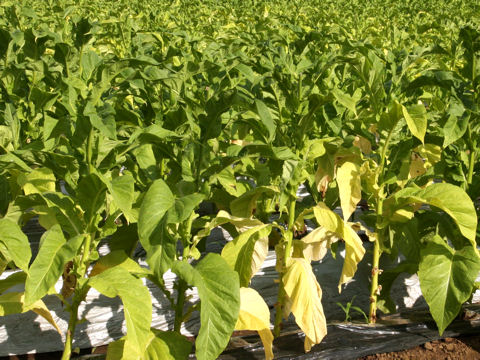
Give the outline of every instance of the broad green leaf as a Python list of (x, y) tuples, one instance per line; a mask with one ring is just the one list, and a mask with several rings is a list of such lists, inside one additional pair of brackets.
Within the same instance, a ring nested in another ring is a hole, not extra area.
[(134, 219), (129, 219), (130, 215), (130, 211), (132, 207), (135, 198), (134, 195), (134, 188), (135, 180), (131, 175), (127, 174), (125, 175), (116, 177), (112, 180), (111, 187), (111, 194), (116, 205), (126, 216), (130, 221)]
[(8, 259), (14, 262), (16, 266), (28, 274), (28, 265), (32, 255), (29, 241), (27, 237), (16, 223), (4, 218), (0, 219), (0, 242), (4, 245), (5, 249), (3, 255)]
[(117, 266), (108, 269), (95, 276), (90, 278), (88, 284), (104, 295), (111, 298), (119, 296), (122, 300), (127, 328), (127, 333), (125, 343), (125, 359), (135, 358), (141, 356), (144, 352), (148, 342), (152, 317), (152, 308), (151, 297), (148, 289), (141, 280), (135, 277), (122, 267)]
[(155, 273), (160, 276), (169, 269), (175, 257), (176, 249), (176, 245), (175, 241), (165, 234), (165, 215), (170, 208), (175, 204), (175, 198), (169, 187), (163, 180), (159, 179), (154, 182), (146, 193), (141, 206), (139, 215), (138, 226), (139, 239), (147, 254), (147, 261)]
[(105, 205), (106, 201), (106, 192), (107, 188), (98, 175), (92, 173), (84, 177), (79, 181), (77, 191), (77, 200), (80, 205), (85, 212), (85, 217), (88, 222), (92, 221), (98, 214)]
[(256, 108), (261, 121), (266, 128), (268, 132), (268, 141), (271, 142), (274, 138), (275, 137), (276, 125), (268, 108), (265, 104), (265, 103), (260, 100), (256, 99), (255, 102)]
[(231, 267), (233, 269), (238, 273), (240, 281), (240, 285), (247, 287), (251, 279), (260, 268), (264, 261), (268, 253), (268, 237), (273, 227), (269, 224), (263, 224), (254, 227), (243, 232), (232, 241), (226, 244), (222, 251), (221, 255)]
[(463, 303), (467, 301), (471, 295), (475, 280), (479, 273), (480, 269), (480, 261), (475, 250), (470, 246), (466, 246), (460, 250), (455, 251), (441, 238), (437, 236), (421, 251), (421, 259), (418, 274), (422, 293), (429, 306), (432, 315), (439, 329), (440, 336), (445, 329), (454, 319), (458, 314)]
[(305, 341), (304, 346), (306, 352), (310, 351), (312, 345), (320, 343), (325, 336), (327, 332), (326, 320), (321, 302), (322, 295), (322, 291), (317, 281), (310, 263), (304, 259), (300, 258), (290, 258), (287, 264), (286, 271), (282, 278), (285, 292), (288, 297), (288, 312), (292, 312), (295, 317), (295, 321), (305, 334)]
[(194, 193), (176, 199), (174, 204), (168, 212), (167, 217), (167, 223), (181, 223), (188, 219), (201, 202), (205, 199), (205, 195), (198, 193)]
[(386, 201), (385, 208), (386, 212), (385, 217), (388, 220), (391, 215), (399, 209), (406, 207), (411, 204), (417, 204), (422, 203), (434, 206), (444, 211), (454, 220), (463, 236), (470, 240), (473, 246), (476, 246), (475, 237), (476, 237), (477, 217), (474, 206), (470, 198), (464, 190), (454, 185), (446, 183), (436, 183), (430, 185), (425, 188), (413, 188), (409, 187), (399, 191)]
[[(173, 331), (161, 331), (152, 328), (149, 333), (147, 346), (143, 355), (136, 359), (143, 360), (175, 360), (188, 359), (192, 345), (193, 344), (183, 336)], [(109, 344), (106, 360), (115, 360), (125, 358), (131, 359), (128, 354), (125, 353), (125, 337), (120, 339)]]
[(235, 326), (235, 330), (256, 330), (259, 334), (265, 350), (265, 358), (269, 360), (274, 358), (273, 349), (273, 335), (270, 329), (270, 312), (268, 306), (258, 292), (252, 288), (240, 287), (240, 308), (238, 320)]
[(40, 242), (41, 244), (39, 251), (29, 270), (25, 285), (25, 304), (29, 305), (42, 298), (58, 280), (63, 272), (65, 264), (73, 258), (82, 244), (85, 236), (77, 236), (67, 242), (61, 228), (58, 224), (51, 227), (48, 231), (43, 234)]
[(341, 285), (352, 279), (357, 269), (357, 265), (361, 260), (366, 252), (359, 237), (355, 231), (347, 224), (343, 222), (339, 215), (338, 215), (331, 210), (323, 203), (319, 203), (314, 209), (315, 218), (319, 225), (325, 228), (329, 231), (336, 234), (345, 241), (345, 247), (346, 251), (344, 263), (339, 283), (339, 291), (341, 291)]
[(15, 292), (11, 292), (0, 295), (0, 316), (23, 313), (28, 311), (32, 311), (45, 318), (60, 334), (62, 333), (60, 329), (53, 318), (50, 312), (42, 300), (39, 300), (27, 307), (24, 303), (24, 293)]
[(199, 360), (214, 359), (219, 355), (226, 346), (231, 335), (238, 317), (240, 302), (239, 282), (237, 273), (233, 270), (230, 267), (220, 255), (210, 253), (205, 256), (195, 268), (185, 261), (177, 261), (171, 269), (190, 285), (197, 287), (201, 303), (201, 312), (200, 317), (201, 325), (198, 336), (196, 340), (196, 355)]
[(449, 107), (448, 112), (448, 118), (443, 127), (443, 131), (444, 137), (443, 147), (445, 148), (459, 139), (464, 135), (467, 129), (469, 121), (469, 117), (465, 115), (465, 110), (464, 106), (460, 103), (456, 102), (452, 102)]
[(407, 123), (408, 127), (412, 134), (417, 138), (423, 143), (427, 127), (427, 115), (426, 111), (425, 106), (421, 104), (413, 105), (408, 107), (408, 108), (402, 105), (402, 111), (405, 119)]
[(55, 191), (55, 185), (56, 179), (54, 174), (52, 170), (48, 168), (38, 168), (25, 175), (18, 178), (19, 185), (22, 186), (26, 195), (37, 193), (51, 192)]
[(361, 199), (361, 188), (360, 167), (356, 164), (347, 160), (337, 169), (336, 178), (339, 190), (340, 200), (344, 221), (347, 221), (355, 211), (357, 205)]

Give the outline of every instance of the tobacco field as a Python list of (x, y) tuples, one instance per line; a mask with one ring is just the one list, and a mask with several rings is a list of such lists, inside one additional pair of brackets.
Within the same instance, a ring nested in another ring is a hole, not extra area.
[[(273, 359), (272, 340), (280, 335), (283, 319), (292, 314), (305, 336), (304, 351), (321, 342), (328, 330), (322, 305), (322, 284), (317, 281), (311, 265), (344, 245), (345, 258), (337, 289), (352, 279), (366, 252), (365, 241), (372, 243), (370, 309), (363, 309), (373, 325), (379, 313), (396, 312), (389, 291), (399, 273), (418, 274), (421, 290), (441, 335), (480, 286), (475, 282), (480, 270), (478, 218), (480, 190), (480, 1), (310, 0), (192, 1), (100, 0), (0, 1), (0, 272), (17, 270), (0, 282), (0, 317), (34, 310), (60, 331), (42, 298), (55, 294), (70, 314), (63, 359), (70, 359), (76, 326), (81, 320), (77, 309), (91, 289), (122, 300), (127, 328), (125, 336), (109, 345), (107, 359), (186, 359), (193, 350), (199, 360), (218, 358), (235, 330), (258, 330), (267, 359)], [(275, 251), (279, 299), (272, 310), (249, 284), (271, 249)], [(175, 315), (170, 331), (151, 328), (152, 305), (145, 279), (163, 290), (171, 305), (166, 311)], [(219, 225), (233, 237), (219, 254), (205, 252), (205, 240)], [(33, 254), (23, 226), (34, 217), (44, 229), (38, 254)], [(182, 324), (195, 311), (200, 311), (201, 326), (193, 346), (181, 332)], [(396, 268), (382, 272), (380, 258), (400, 256), (404, 259)], [(138, 243), (144, 248), (148, 268), (141, 267), (133, 255)], [(177, 275), (174, 292), (166, 288), (163, 277), (168, 270)], [(195, 287), (201, 302), (190, 307), (187, 294)], [(107, 243), (111, 253), (102, 256), (98, 251), (100, 241)], [(315, 223), (315, 229), (307, 233), (305, 222)], [(10, 290), (17, 284), (24, 284), (24, 292)], [(59, 280), (64, 282), (60, 293), (53, 287)], [(299, 198), (298, 188), (306, 189), (308, 196)], [(362, 216), (351, 217), (359, 206)]]

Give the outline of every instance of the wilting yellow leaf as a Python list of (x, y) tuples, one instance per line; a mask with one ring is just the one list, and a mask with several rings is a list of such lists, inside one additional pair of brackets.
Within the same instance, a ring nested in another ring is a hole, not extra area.
[(425, 145), (420, 145), (416, 147), (413, 151), (419, 154), (425, 161), (425, 166), (427, 169), (434, 165), (441, 160), (442, 150), (443, 149), (439, 146), (434, 144), (423, 144)]
[(285, 292), (288, 298), (287, 306), (295, 317), (296, 322), (305, 334), (306, 338), (304, 344), (306, 353), (311, 349), (312, 345), (320, 343), (327, 333), (326, 321), (321, 302), (322, 292), (313, 272), (310, 262), (301, 258), (291, 258), (288, 260), (286, 272), (282, 278)]
[(335, 213), (331, 210), (323, 203), (319, 203), (314, 209), (314, 214), (319, 225), (336, 234), (345, 241), (345, 247), (346, 253), (339, 284), (339, 292), (341, 292), (341, 285), (350, 280), (354, 275), (357, 269), (357, 265), (361, 260), (365, 253), (361, 240), (357, 234), (348, 224), (344, 223), (340, 216)]
[(63, 333), (61, 331), (54, 319), (52, 315), (42, 300), (37, 301), (31, 305), (25, 308), (23, 312), (29, 311), (30, 310), (41, 316), (46, 320), (61, 334)]
[(265, 358), (268, 360), (273, 359), (273, 335), (270, 329), (270, 314), (268, 306), (255, 289), (242, 287), (240, 290), (240, 307), (239, 316), (235, 328), (237, 330), (256, 330), (259, 334), (265, 350)]
[(355, 210), (357, 205), (361, 199), (361, 188), (360, 167), (352, 162), (348, 161), (344, 163), (337, 169), (336, 178), (338, 186), (341, 205), (344, 220), (347, 221)]
[(251, 228), (241, 233), (232, 241), (227, 244), (223, 249), (221, 255), (232, 268), (239, 273), (240, 283), (246, 286), (250, 281), (250, 280), (260, 268), (264, 261), (268, 253), (268, 236), (272, 228), (271, 224), (263, 224)]
[(421, 156), (414, 152), (411, 154), (411, 158), (409, 170), (409, 178), (414, 178), (418, 176), (420, 176), (426, 173), (426, 170), (424, 162)]
[(353, 142), (353, 145), (359, 148), (363, 153), (368, 155), (369, 154), (372, 152), (372, 148), (371, 144), (369, 140), (361, 136), (356, 136)]
[(318, 261), (322, 259), (326, 254), (332, 243), (338, 241), (339, 239), (336, 234), (323, 227), (318, 227), (312, 231), (307, 235), (300, 240), (303, 242), (303, 257), (308, 261)]
[(323, 196), (325, 196), (325, 192), (327, 191), (329, 183), (332, 181), (334, 173), (334, 164), (332, 160), (328, 155), (324, 155), (318, 159), (318, 166), (317, 170), (315, 174), (315, 184), (316, 182), (318, 192), (322, 193)]
[(61, 334), (61, 331), (50, 312), (42, 300), (39, 300), (29, 306), (25, 306), (24, 297), (24, 293), (14, 292), (9, 293), (5, 293), (0, 296), (0, 316), (1, 316), (19, 313), (24, 313), (28, 311), (33, 311), (44, 318)]

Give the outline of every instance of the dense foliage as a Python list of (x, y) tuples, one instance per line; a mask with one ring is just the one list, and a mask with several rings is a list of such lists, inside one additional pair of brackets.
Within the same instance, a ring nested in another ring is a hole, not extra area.
[[(321, 290), (310, 265), (330, 251), (335, 253), (340, 239), (345, 243), (345, 260), (338, 288), (351, 279), (366, 251), (357, 231), (364, 231), (373, 245), (370, 321), (375, 322), (378, 307), (384, 312), (396, 310), (389, 296), (390, 285), (401, 272), (417, 273), (433, 318), (442, 333), (474, 291), (480, 267), (476, 204), (480, 194), (479, 152), (480, 146), (480, 1), (468, 1), (302, 1), (105, 1), (5, 1), (0, 6), (0, 273), (9, 268), (21, 269), (0, 283), (0, 316), (34, 310), (58, 328), (41, 298), (54, 292), (71, 314), (63, 359), (69, 359), (80, 305), (92, 287), (108, 297), (121, 297), (125, 310), (127, 335), (109, 346), (108, 359), (152, 359), (169, 351), (172, 358), (187, 358), (191, 345), (181, 334), (181, 326), (193, 311), (201, 311), (201, 326), (194, 348), (199, 359), (214, 359), (224, 349), (234, 328), (258, 330), (268, 358), (272, 358), (272, 339), (280, 333), (282, 318), (292, 313), (305, 335), (306, 352), (327, 334)], [(260, 295), (248, 286), (271, 248), (276, 249), (279, 286), (273, 335), (271, 331), (269, 310)], [(160, 287), (170, 301), (175, 315), (174, 328), (166, 333), (150, 327), (152, 307), (144, 277)], [(223, 226), (233, 237), (220, 254), (203, 254), (205, 239), (216, 226)], [(33, 259), (22, 226), (35, 215), (45, 230), (38, 255)], [(397, 268), (381, 273), (381, 254), (401, 255), (404, 260)], [(149, 269), (141, 268), (131, 257), (139, 241), (145, 250)], [(173, 293), (166, 288), (162, 277), (168, 270), (178, 275)], [(190, 307), (185, 292), (196, 286), (201, 303)], [(349, 221), (362, 198), (365, 211), (361, 222)], [(102, 239), (108, 243), (112, 253), (101, 257), (96, 249)], [(302, 238), (308, 218), (319, 226)], [(296, 192), (304, 184), (310, 195), (300, 201)], [(218, 211), (206, 214), (199, 206), (213, 203)], [(7, 291), (15, 284), (25, 283), (25, 292)], [(57, 294), (53, 286), (63, 278), (63, 290)], [(341, 207), (342, 217), (332, 210)]]

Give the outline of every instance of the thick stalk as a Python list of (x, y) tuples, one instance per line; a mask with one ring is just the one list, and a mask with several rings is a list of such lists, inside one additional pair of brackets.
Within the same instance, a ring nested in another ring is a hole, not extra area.
[(66, 340), (63, 354), (61, 360), (69, 360), (71, 356), (73, 339), (75, 331), (76, 326), (78, 321), (78, 309), (79, 305), (84, 299), (89, 289), (88, 285), (83, 281), (80, 280), (85, 279), (85, 275), (88, 268), (88, 258), (90, 254), (90, 248), (92, 240), (92, 236), (90, 233), (86, 238), (83, 247), (83, 252), (81, 260), (78, 266), (78, 272), (80, 281), (77, 281), (77, 286), (81, 286), (75, 289), (71, 306), (70, 307), (70, 317), (66, 336)]
[(372, 266), (372, 276), (370, 292), (370, 300), (369, 319), (369, 323), (375, 323), (377, 318), (376, 316), (377, 308), (377, 298), (379, 294), (379, 288), (378, 279), (380, 271), (379, 266), (379, 262), (381, 254), (380, 241), (382, 241), (380, 232), (377, 237), (374, 243), (373, 255)]
[(74, 300), (71, 307), (70, 317), (67, 330), (65, 346), (62, 356), (61, 360), (69, 360), (71, 356), (72, 350), (73, 337), (75, 332), (76, 325), (78, 320), (78, 310), (79, 304)]
[[(289, 207), (289, 214), (288, 227), (285, 233), (285, 248), (283, 264), (282, 268), (285, 269), (289, 258), (292, 247), (294, 229), (293, 229), (295, 218), (295, 214), (296, 198), (292, 198)], [(279, 277), (279, 283), (278, 298), (276, 306), (275, 322), (273, 331), (274, 337), (278, 337), (280, 334), (283, 312), (283, 308), (285, 303), (285, 299), (286, 295), (283, 284), (283, 277), (284, 273), (281, 273)]]
[(183, 310), (185, 302), (185, 292), (187, 289), (187, 284), (183, 279), (179, 279), (178, 283), (177, 296), (177, 302), (175, 308), (175, 310), (174, 331), (180, 334), (181, 325), (183, 321)]
[[(185, 293), (188, 287), (188, 285), (183, 279), (179, 278), (178, 282), (177, 295), (177, 301), (175, 306), (175, 310), (174, 331), (180, 334), (181, 326), (184, 319), (184, 315), (183, 311), (185, 303)], [(189, 245), (189, 241), (191, 237), (191, 232), (193, 221), (195, 218), (195, 212), (192, 212), (188, 220), (184, 223), (182, 236), (183, 238), (183, 254), (182, 261), (187, 261), (189, 256), (190, 249)]]

